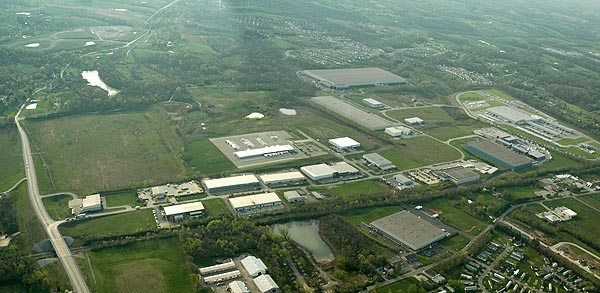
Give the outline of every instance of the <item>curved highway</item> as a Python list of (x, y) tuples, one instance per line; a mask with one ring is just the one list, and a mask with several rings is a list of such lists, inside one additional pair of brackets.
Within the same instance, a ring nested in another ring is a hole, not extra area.
[(90, 291), (80, 270), (68, 246), (62, 237), (58, 229), (59, 222), (54, 221), (48, 214), (43, 204), (39, 191), (35, 169), (28, 137), (20, 123), (22, 119), (19, 117), (25, 105), (23, 105), (15, 117), (15, 122), (19, 131), (22, 147), (23, 157), (28, 187), (28, 192), (30, 201), (36, 215), (39, 220), (43, 225), (49, 238), (57, 256), (65, 270), (68, 276), (74, 292), (81, 293), (86, 293)]

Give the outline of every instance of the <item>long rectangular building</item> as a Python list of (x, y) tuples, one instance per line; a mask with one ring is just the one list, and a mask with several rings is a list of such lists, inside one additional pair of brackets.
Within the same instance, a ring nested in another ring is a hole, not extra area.
[(233, 261), (229, 261), (221, 264), (218, 264), (206, 267), (199, 268), (200, 274), (205, 275), (211, 274), (219, 272), (226, 271), (236, 268), (236, 266), (234, 262)]
[(290, 153), (295, 151), (294, 147), (288, 144), (284, 145), (276, 145), (253, 149), (243, 150), (234, 152), (234, 155), (240, 159), (247, 159), (259, 157), (267, 157), (280, 155)]
[(325, 164), (326, 163), (321, 164), (305, 166), (300, 168), (301, 172), (303, 173), (311, 179), (318, 182), (327, 181), (337, 179), (343, 179), (343, 177), (351, 176), (360, 174), (360, 171), (349, 164), (345, 162), (337, 162), (339, 163)]
[(167, 206), (163, 208), (165, 217), (169, 220), (175, 222), (179, 222), (189, 217), (199, 217), (203, 215), (205, 210), (203, 205), (201, 201), (196, 202), (181, 204), (177, 205)]
[(450, 181), (457, 185), (459, 185), (476, 182), (480, 180), (480, 175), (473, 171), (461, 166), (455, 167), (437, 171), (435, 172), (438, 176)]
[(371, 223), (371, 226), (377, 231), (389, 239), (399, 244), (407, 247), (413, 250), (420, 250), (438, 241), (450, 236), (450, 233), (439, 227), (406, 210), (405, 210), (377, 220)]
[(406, 79), (380, 68), (352, 68), (348, 69), (333, 69), (311, 70), (305, 70), (303, 73), (316, 80), (325, 86), (336, 89), (345, 89), (353, 87), (385, 85), (406, 83)]
[(215, 179), (207, 179), (203, 181), (203, 182), (208, 192), (215, 194), (237, 193), (247, 191), (253, 190), (257, 190), (261, 189), (261, 185), (256, 176), (251, 174), (235, 176)]
[(368, 164), (373, 165), (382, 170), (385, 171), (391, 170), (396, 168), (396, 166), (390, 161), (384, 157), (376, 153), (370, 153), (372, 154), (367, 154), (363, 155), (363, 158)]
[(297, 171), (293, 171), (291, 172), (274, 173), (259, 175), (260, 180), (269, 187), (276, 187), (293, 186), (302, 185), (307, 183), (307, 179), (303, 176), (301, 172)]
[(526, 169), (532, 166), (533, 161), (527, 157), (519, 154), (507, 148), (493, 142), (486, 140), (480, 140), (482, 141), (471, 142), (467, 143), (466, 149), (471, 153), (493, 163), (498, 164), (514, 171)]
[(393, 123), (376, 114), (367, 112), (354, 106), (343, 100), (330, 96), (323, 96), (319, 97), (315, 97), (311, 98), (311, 101), (347, 119), (371, 130), (382, 130), (393, 125)]
[(283, 208), (285, 208), (280, 198), (273, 192), (269, 192), (271, 193), (266, 193), (243, 196), (228, 199), (231, 206), (235, 211), (241, 214), (248, 213), (252, 213)]

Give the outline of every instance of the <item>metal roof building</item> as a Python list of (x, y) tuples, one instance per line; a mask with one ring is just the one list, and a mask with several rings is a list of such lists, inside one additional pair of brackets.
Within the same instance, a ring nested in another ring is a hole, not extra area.
[(408, 118), (404, 119), (404, 122), (410, 125), (419, 124), (421, 124), (425, 121), (418, 117), (410, 117), (412, 118)]
[(82, 201), (82, 209), (84, 212), (101, 210), (102, 208), (102, 204), (100, 194), (94, 194), (92, 195), (86, 196)]
[(336, 89), (343, 89), (352, 87), (369, 86), (389, 84), (396, 84), (405, 83), (406, 79), (380, 68), (353, 68), (349, 69), (334, 69), (312, 70), (306, 70), (302, 72), (318, 81), (328, 87)]
[(486, 140), (480, 140), (482, 141), (471, 142), (467, 143), (467, 151), (493, 163), (495, 163), (514, 171), (522, 170), (532, 166), (532, 160), (509, 149), (493, 142)]
[(284, 154), (295, 151), (294, 147), (290, 145), (273, 145), (255, 149), (251, 149), (239, 151), (234, 152), (234, 155), (240, 159), (247, 159), (257, 157), (265, 157), (279, 155)]
[(236, 267), (235, 263), (231, 260), (231, 261), (224, 263), (211, 266), (205, 267), (200, 268), (199, 270), (202, 275), (205, 275), (223, 271), (226, 271), (232, 269)]
[(329, 144), (333, 146), (336, 150), (340, 151), (353, 150), (360, 148), (361, 144), (353, 139), (349, 137), (341, 137), (339, 138), (329, 139)]
[(257, 212), (264, 209), (269, 208), (284, 208), (283, 204), (280, 198), (273, 191), (268, 193), (256, 194), (252, 195), (242, 196), (228, 199), (229, 203), (236, 212), (240, 213)]
[(444, 179), (449, 180), (455, 184), (460, 185), (479, 181), (481, 175), (471, 170), (461, 166), (451, 168), (437, 171), (436, 170), (436, 174)]
[(409, 128), (402, 126), (393, 126), (395, 127), (391, 127), (385, 128), (385, 133), (393, 137), (398, 137), (402, 136), (409, 135), (412, 133), (412, 130)]
[(297, 171), (293, 171), (291, 172), (274, 173), (259, 175), (260, 180), (266, 185), (270, 187), (276, 187), (298, 185), (307, 183), (307, 180), (301, 172)]
[(402, 211), (377, 220), (371, 223), (372, 227), (391, 240), (399, 244), (406, 246), (413, 250), (419, 250), (428, 246), (435, 242), (450, 236), (451, 234), (427, 221), (408, 211), (404, 210)]
[(231, 293), (250, 293), (250, 291), (244, 282), (236, 280), (228, 284), (228, 288)]
[(486, 111), (493, 116), (512, 123), (519, 124), (525, 123), (529, 121), (534, 121), (539, 120), (542, 118), (517, 108), (508, 106), (498, 106), (496, 107), (492, 107), (487, 109)]
[(177, 205), (167, 206), (163, 208), (165, 217), (170, 220), (177, 222), (182, 220), (188, 217), (196, 217), (200, 216), (204, 214), (205, 209), (201, 201), (196, 202), (181, 204)]
[(293, 190), (291, 191), (285, 191), (283, 194), (286, 200), (291, 203), (300, 203), (305, 201), (305, 198), (298, 193), (298, 191)]
[(364, 104), (365, 104), (373, 108), (380, 109), (381, 109), (385, 108), (385, 104), (384, 104), (379, 101), (372, 98), (366, 98), (362, 100)]
[(277, 285), (270, 275), (266, 274), (268, 275), (262, 275), (258, 277), (253, 279), (254, 283), (261, 293), (264, 293), (279, 292), (280, 290), (279, 286)]
[(376, 114), (365, 111), (341, 99), (330, 96), (311, 97), (313, 102), (355, 123), (374, 131), (382, 130), (393, 125), (393, 123), (382, 117)]
[(384, 157), (376, 153), (370, 153), (372, 154), (367, 154), (363, 155), (363, 159), (364, 159), (370, 164), (375, 166), (380, 169), (384, 171), (385, 171), (397, 168), (396, 167), (393, 163)]
[(263, 275), (267, 273), (267, 268), (260, 258), (257, 258), (251, 255), (249, 255), (241, 260), (241, 263), (244, 268), (248, 274), (252, 277), (256, 277), (260, 275)]
[(241, 276), (241, 272), (239, 270), (235, 270), (235, 271), (226, 272), (221, 274), (210, 276), (204, 277), (204, 282), (208, 284), (210, 284), (224, 281), (236, 278)]
[(260, 183), (256, 177), (251, 174), (236, 176), (214, 179), (207, 179), (203, 181), (203, 183), (209, 192), (217, 194), (220, 193), (229, 193), (260, 189)]
[(345, 162), (339, 162), (329, 165), (324, 163), (322, 164), (312, 165), (301, 167), (300, 170), (306, 175), (310, 178), (315, 181), (320, 181), (337, 177), (358, 174), (360, 171), (349, 164)]

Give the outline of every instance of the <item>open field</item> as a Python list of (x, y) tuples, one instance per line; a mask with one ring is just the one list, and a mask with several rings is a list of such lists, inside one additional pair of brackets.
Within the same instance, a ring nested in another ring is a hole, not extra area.
[(56, 189), (74, 191), (81, 194), (88, 194), (98, 190), (109, 190), (145, 184), (175, 181), (185, 176), (186, 172), (184, 164), (180, 157), (183, 147), (173, 127), (169, 124), (165, 113), (157, 109), (150, 111), (103, 115), (88, 115), (32, 122), (26, 124), (36, 148), (43, 152), (44, 160), (47, 164)]
[(348, 182), (326, 189), (326, 191), (337, 197), (348, 197), (363, 196), (377, 194), (383, 194), (390, 191), (384, 182), (373, 180), (364, 181)]
[(115, 215), (96, 218), (85, 220), (74, 221), (63, 224), (60, 228), (62, 235), (74, 237), (84, 237), (90, 235), (98, 236), (107, 235), (116, 235), (129, 233), (133, 233), (146, 230), (153, 230), (157, 229), (155, 221), (150, 210), (146, 209), (119, 214)]
[(586, 142), (591, 139), (588, 137), (581, 137), (577, 138), (564, 138), (556, 142), (562, 145), (576, 145), (580, 143)]
[(572, 220), (559, 224), (564, 227), (565, 230), (571, 234), (584, 236), (585, 238), (594, 243), (600, 243), (600, 234), (598, 231), (597, 227), (600, 220), (600, 213), (575, 200), (569, 199), (562, 199), (546, 203), (546, 205), (551, 208), (565, 206), (575, 211), (578, 215)]
[(23, 163), (21, 155), (20, 140), (17, 130), (11, 127), (9, 128), (4, 128), (0, 129), (0, 167), (0, 193), (11, 187), (22, 178), (25, 177), (22, 167)]
[(346, 212), (342, 214), (350, 223), (357, 224), (363, 222), (368, 224), (375, 220), (376, 220), (403, 210), (405, 208), (402, 206), (387, 206), (385, 207), (377, 207), (358, 209), (353, 210)]
[(141, 204), (140, 203), (137, 198), (137, 195), (135, 191), (131, 190), (132, 191), (125, 191), (117, 193), (113, 193), (107, 194), (103, 193), (100, 195), (105, 198), (107, 206), (110, 207), (120, 206), (127, 205), (134, 207)]
[(398, 168), (400, 170), (404, 170), (427, 165), (460, 159), (460, 153), (453, 148), (449, 146), (434, 140), (428, 137), (419, 136), (412, 138), (400, 140), (393, 148), (388, 148), (379, 152), (378, 153), (394, 163)]
[(509, 198), (512, 198), (512, 200), (524, 200), (531, 199), (539, 197), (538, 196), (534, 194), (535, 189), (529, 186), (520, 186), (516, 187), (502, 187), (497, 189), (497, 191), (503, 193), (508, 194)]
[(445, 223), (454, 227), (470, 235), (474, 236), (478, 234), (486, 227), (486, 223), (468, 214), (457, 207), (455, 203), (447, 199), (438, 199), (426, 204), (425, 207), (431, 212), (440, 214), (440, 219)]
[(580, 197), (579, 199), (596, 208), (600, 209), (600, 193), (595, 193), (597, 194), (588, 195)]
[[(417, 279), (411, 277), (392, 284), (376, 290), (375, 293), (387, 293), (408, 292), (425, 292), (425, 290)], [(409, 291), (411, 290), (417, 290), (415, 291)]]
[(423, 126), (418, 126), (415, 128), (441, 140), (447, 140), (453, 138), (460, 137), (468, 135), (472, 135), (474, 130), (487, 126), (479, 121), (470, 118), (460, 109), (449, 107), (426, 107), (422, 108), (418, 108), (397, 110), (388, 112), (388, 115), (402, 122), (405, 118), (418, 117), (424, 120)]
[(463, 235), (459, 234), (455, 234), (449, 238), (447, 238), (439, 242), (439, 244), (453, 251), (458, 251), (465, 247), (468, 243), (469, 241), (470, 240)]
[(19, 237), (22, 241), (19, 242), (24, 246), (22, 248), (24, 252), (30, 252), (32, 248), (32, 245), (42, 240), (46, 239), (46, 233), (44, 227), (37, 219), (36, 215), (32, 212), (33, 208), (30, 203), (28, 195), (27, 184), (23, 184), (11, 193), (15, 201), (15, 207), (17, 218), (17, 224), (21, 233)]
[(186, 145), (186, 160), (191, 167), (199, 173), (204, 175), (223, 174), (236, 171), (237, 169), (229, 159), (209, 140), (199, 140), (191, 142)]
[(42, 199), (43, 203), (51, 218), (55, 220), (61, 220), (68, 217), (72, 217), (70, 209), (68, 206), (68, 202), (73, 198), (68, 195), (56, 195), (58, 196), (48, 197)]
[(202, 201), (208, 216), (212, 216), (229, 215), (229, 212), (223, 200), (218, 198), (214, 198), (216, 199), (211, 199)]
[(89, 251), (87, 255), (92, 267), (95, 283), (93, 282), (87, 261), (80, 261), (80, 265), (88, 277), (88, 283), (93, 291), (98, 292), (187, 292), (194, 292), (193, 287), (186, 264), (182, 247), (177, 238), (142, 241), (122, 246)]

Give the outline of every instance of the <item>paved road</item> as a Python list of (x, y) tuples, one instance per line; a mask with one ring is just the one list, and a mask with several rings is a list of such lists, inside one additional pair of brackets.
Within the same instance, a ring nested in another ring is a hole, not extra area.
[(10, 188), (7, 190), (1, 193), (6, 194), (11, 192), (19, 186), (23, 181), (27, 180), (27, 178), (23, 178), (16, 183)]
[(54, 249), (58, 257), (68, 276), (74, 291), (78, 293), (86, 293), (90, 291), (80, 270), (72, 254), (58, 229), (59, 222), (54, 221), (48, 214), (43, 204), (39, 191), (35, 169), (28, 137), (25, 131), (20, 124), (21, 118), (19, 117), (25, 106), (24, 104), (15, 117), (15, 122), (19, 131), (22, 147), (23, 156), (28, 186), (29, 199), (37, 217), (44, 227)]

